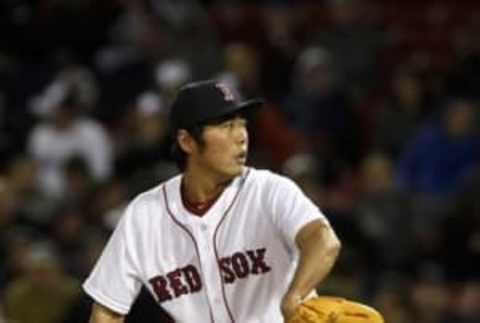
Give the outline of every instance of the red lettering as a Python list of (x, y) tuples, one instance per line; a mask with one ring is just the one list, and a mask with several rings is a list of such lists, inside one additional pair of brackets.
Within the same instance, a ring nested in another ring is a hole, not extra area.
[(230, 269), (231, 263), (231, 259), (230, 257), (226, 257), (219, 260), (219, 265), (222, 272), (222, 276), (225, 283), (228, 284), (233, 283), (235, 280), (235, 275), (231, 268)]
[(149, 280), (150, 283), (160, 303), (172, 299), (172, 294), (168, 291), (167, 286), (167, 281), (164, 276), (157, 276)]
[(186, 279), (187, 284), (189, 285), (190, 291), (192, 293), (199, 291), (202, 287), (202, 285), (201, 278), (196, 268), (192, 265), (188, 265), (182, 269), (184, 275)]
[(249, 250), (248, 252), (247, 250), (247, 255), (249, 256), (251, 263), (252, 266), (251, 273), (256, 274), (269, 272), (271, 270), (271, 266), (270, 268), (265, 261), (265, 256), (266, 250), (267, 249), (263, 248), (262, 249), (258, 249), (254, 251)]
[[(202, 282), (201, 277), (196, 267), (192, 265), (188, 265), (184, 267), (176, 269), (168, 273), (164, 276), (160, 275), (149, 280), (150, 284), (160, 303), (173, 299), (186, 294), (198, 292), (202, 289)], [(218, 260), (219, 265), (224, 283), (231, 284), (238, 278), (242, 279), (247, 277), (250, 273), (255, 274), (262, 274), (271, 271), (271, 267), (267, 263), (265, 258), (266, 252), (266, 247), (261, 249), (251, 250), (245, 252), (236, 252), (230, 257), (225, 257)]]
[(175, 297), (178, 297), (185, 294), (188, 294), (188, 291), (187, 286), (184, 285), (180, 279), (181, 275), (181, 273), (180, 269), (178, 269), (171, 272), (166, 275), (169, 281), (170, 285), (174, 292)]
[(238, 278), (244, 278), (248, 276), (249, 272), (248, 260), (247, 259), (243, 253), (237, 252), (232, 257), (232, 262), (233, 268)]

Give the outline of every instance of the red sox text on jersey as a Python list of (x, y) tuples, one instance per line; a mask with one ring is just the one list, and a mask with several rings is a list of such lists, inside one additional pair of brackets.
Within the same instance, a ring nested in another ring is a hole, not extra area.
[[(183, 295), (197, 292), (202, 289), (202, 282), (199, 272), (195, 266), (190, 264), (184, 267), (176, 269), (164, 275), (158, 275), (149, 280), (150, 283), (157, 297), (158, 302), (164, 302)], [(235, 280), (247, 278), (251, 274), (255, 275), (264, 274), (271, 271), (271, 267), (266, 263), (265, 259), (266, 247), (254, 250), (248, 250), (244, 252), (236, 252), (230, 256), (224, 257), (218, 260), (219, 267), (222, 273), (223, 280), (227, 284), (233, 284)]]

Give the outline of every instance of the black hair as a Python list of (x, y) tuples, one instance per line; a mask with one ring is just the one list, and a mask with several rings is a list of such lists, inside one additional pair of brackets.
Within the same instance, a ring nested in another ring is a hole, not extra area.
[[(177, 166), (180, 171), (185, 171), (187, 162), (187, 155), (182, 149), (178, 143), (177, 137), (176, 137), (179, 129), (174, 129), (172, 132), (172, 144), (170, 153)], [(202, 124), (200, 125), (196, 125), (189, 128), (185, 129), (199, 145), (202, 149), (205, 144), (203, 137), (203, 130), (206, 125)]]
[[(199, 124), (197, 124), (185, 130), (190, 134), (197, 143), (202, 150), (205, 146), (205, 142), (203, 136), (203, 131), (206, 126), (211, 125), (217, 125), (223, 123), (223, 122), (238, 116), (246, 119), (250, 119), (253, 117), (251, 112), (247, 109), (244, 111), (238, 111), (215, 118), (210, 119)], [(175, 129), (171, 131), (172, 137), (172, 144), (170, 153), (172, 158), (175, 162), (180, 171), (184, 172), (186, 168), (187, 158), (187, 154), (183, 151), (179, 145), (176, 137), (179, 129)]]
[(66, 161), (64, 165), (65, 171), (69, 174), (80, 174), (84, 176), (90, 176), (90, 170), (87, 162), (83, 157), (78, 155), (74, 155), (74, 156), (70, 158)]

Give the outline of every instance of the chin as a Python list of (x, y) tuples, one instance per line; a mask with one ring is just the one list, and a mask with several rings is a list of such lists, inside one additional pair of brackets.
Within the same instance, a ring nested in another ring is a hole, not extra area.
[(239, 166), (237, 171), (235, 175), (236, 176), (238, 176), (242, 174), (244, 170), (245, 166), (246, 165), (241, 165), (243, 166)]
[(243, 165), (238, 165), (240, 166), (233, 167), (224, 173), (227, 178), (228, 176), (228, 179), (233, 179), (233, 178), (238, 176), (242, 174), (245, 166)]

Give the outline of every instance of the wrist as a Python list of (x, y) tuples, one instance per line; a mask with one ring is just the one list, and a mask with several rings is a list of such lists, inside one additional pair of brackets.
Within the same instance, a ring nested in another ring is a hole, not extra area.
[(284, 297), (284, 299), (289, 301), (290, 302), (295, 304), (299, 304), (301, 303), (303, 298), (300, 293), (299, 293), (295, 291), (287, 291), (287, 292)]
[(282, 300), (281, 306), (281, 310), (283, 315), (286, 320), (286, 321), (293, 316), (297, 308), (301, 303), (302, 301), (302, 297), (297, 293), (292, 291), (288, 291), (284, 296)]

